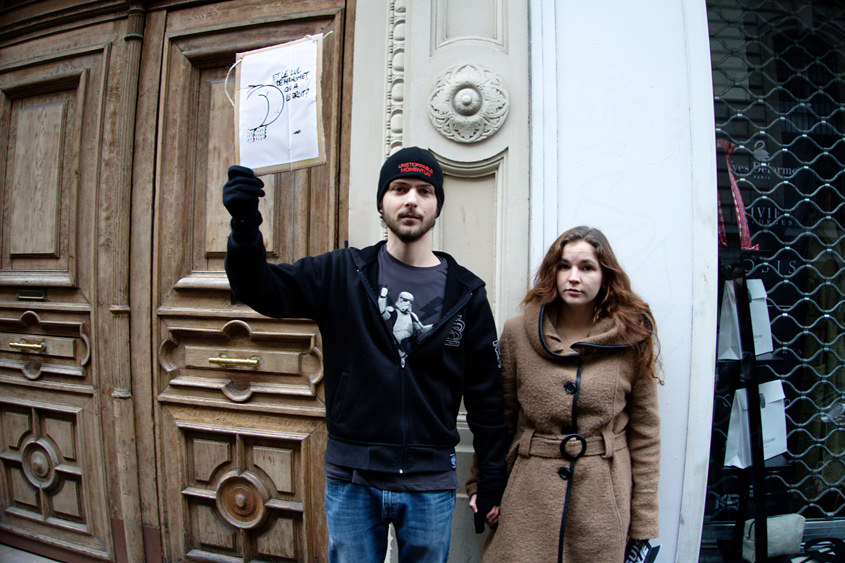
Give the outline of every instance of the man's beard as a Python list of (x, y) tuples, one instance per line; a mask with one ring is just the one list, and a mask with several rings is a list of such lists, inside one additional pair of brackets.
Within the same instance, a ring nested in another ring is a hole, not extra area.
[(413, 227), (407, 227), (401, 224), (402, 218), (394, 219), (382, 215), (382, 219), (389, 230), (401, 241), (406, 244), (413, 243), (419, 240), (428, 232), (432, 229), (436, 221), (436, 217), (431, 217), (425, 220)]

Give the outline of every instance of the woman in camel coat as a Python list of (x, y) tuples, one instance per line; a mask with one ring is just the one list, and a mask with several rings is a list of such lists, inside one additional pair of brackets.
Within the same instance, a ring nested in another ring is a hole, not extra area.
[[(484, 544), (484, 562), (622, 562), (628, 540), (647, 540), (657, 536), (660, 435), (657, 393), (657, 342), (650, 308), (630, 290), (630, 283), (601, 231), (579, 226), (564, 233), (551, 246), (524, 301), (524, 314), (506, 322), (500, 341), (506, 414), (513, 440), (508, 460), (512, 467), (502, 502), (485, 516), (492, 529)], [(475, 484), (472, 478), (467, 485), (473, 511)]]

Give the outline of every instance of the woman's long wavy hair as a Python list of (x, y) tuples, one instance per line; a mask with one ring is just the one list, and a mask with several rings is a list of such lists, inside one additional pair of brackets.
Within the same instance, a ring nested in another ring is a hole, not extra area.
[(564, 246), (570, 242), (585, 241), (594, 247), (602, 272), (602, 285), (596, 297), (594, 307), (594, 322), (606, 317), (612, 319), (619, 332), (631, 343), (636, 343), (634, 360), (639, 373), (647, 374), (659, 379), (658, 370), (659, 343), (654, 319), (649, 306), (632, 290), (630, 280), (619, 263), (606, 237), (600, 230), (586, 226), (580, 226), (569, 229), (559, 236), (549, 248), (536, 274), (533, 287), (523, 300), (523, 305), (534, 303), (541, 304), (553, 304), (560, 301), (556, 281), (556, 275), (562, 262)]

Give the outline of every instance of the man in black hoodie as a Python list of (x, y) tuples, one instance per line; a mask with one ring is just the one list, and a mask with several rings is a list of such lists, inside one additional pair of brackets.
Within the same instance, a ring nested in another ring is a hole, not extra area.
[[(391, 155), (381, 168), (376, 205), (387, 230), (387, 240), (363, 249), (347, 248), (285, 264), (268, 264), (259, 224), (258, 198), (264, 195), (263, 183), (249, 168), (231, 166), (222, 201), (232, 216), (225, 267), (234, 296), (265, 316), (312, 318), (320, 328), (324, 349), (324, 383), (326, 396), (328, 441), (325, 456), (326, 495), (325, 508), (329, 534), (329, 561), (382, 563), (386, 552), (388, 524), (394, 524), (401, 562), (447, 561), (457, 479), (454, 447), (460, 441), (455, 422), (463, 398), (480, 472), (476, 531), (490, 508), (499, 504), (506, 480), (505, 465), (506, 442), (497, 335), (483, 282), (449, 255), (431, 250), (431, 232), (444, 202), (442, 169), (430, 151), (410, 146)], [(395, 303), (400, 296), (413, 299), (414, 314), (425, 328), (396, 341), (393, 323), (401, 316), (385, 314), (385, 303)]]

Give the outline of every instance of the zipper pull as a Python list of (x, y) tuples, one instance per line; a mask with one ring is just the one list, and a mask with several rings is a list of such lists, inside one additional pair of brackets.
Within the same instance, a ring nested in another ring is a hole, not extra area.
[(403, 357), (401, 358), (400, 359), (400, 363), (402, 368), (406, 367), (405, 366), (405, 358)]

